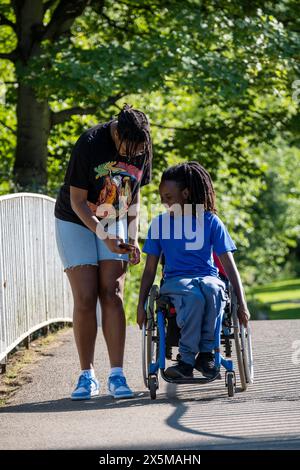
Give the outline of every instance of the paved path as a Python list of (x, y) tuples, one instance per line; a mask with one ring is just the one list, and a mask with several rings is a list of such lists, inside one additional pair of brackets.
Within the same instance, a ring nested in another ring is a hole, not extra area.
[(255, 366), (255, 384), (246, 392), (237, 393), (234, 398), (228, 398), (223, 379), (206, 386), (182, 386), (174, 389), (160, 379), (160, 389), (156, 401), (151, 401), (142, 381), (140, 350), (140, 331), (135, 327), (128, 327), (126, 355), (126, 365), (128, 382), (137, 393), (133, 400), (115, 401), (106, 394), (106, 376), (109, 368), (102, 333), (99, 337), (96, 355), (102, 389), (100, 397), (87, 402), (71, 402), (68, 396), (77, 377), (77, 358), (71, 329), (62, 335), (62, 345), (50, 351), (40, 362), (27, 368), (33, 380), (21, 388), (7, 406), (0, 409), (0, 449), (213, 449), (300, 449), (300, 363), (292, 360), (293, 356), (300, 361), (300, 351), (298, 357), (292, 343), (297, 342), (300, 350), (300, 320), (287, 321), (262, 321), (252, 322)]

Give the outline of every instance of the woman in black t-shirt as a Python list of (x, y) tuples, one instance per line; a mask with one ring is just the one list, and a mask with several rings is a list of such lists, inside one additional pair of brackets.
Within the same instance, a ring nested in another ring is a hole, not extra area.
[(73, 329), (81, 366), (81, 373), (76, 387), (71, 396), (73, 400), (87, 399), (99, 394), (99, 385), (94, 372), (94, 350), (97, 331), (96, 312), (97, 299), (100, 299), (102, 315), (102, 327), (108, 350), (111, 366), (111, 370), (108, 380), (108, 392), (115, 398), (133, 397), (133, 393), (128, 386), (123, 373), (123, 360), (126, 324), (123, 303), (123, 295), (126, 269), (128, 263), (137, 264), (140, 259), (140, 251), (138, 243), (138, 227), (140, 188), (151, 180), (152, 146), (148, 119), (143, 112), (134, 109), (126, 104), (117, 119), (91, 128), (82, 134), (75, 145), (68, 166), (64, 182), (59, 192), (55, 207), (55, 225), (58, 250), (72, 289), (74, 304)]

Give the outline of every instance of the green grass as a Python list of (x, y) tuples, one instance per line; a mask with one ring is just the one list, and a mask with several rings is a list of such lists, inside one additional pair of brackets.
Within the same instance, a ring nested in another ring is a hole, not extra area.
[(270, 307), (269, 319), (300, 319), (300, 279), (288, 279), (290, 280), (277, 281), (273, 283), (259, 287), (251, 289), (249, 300), (254, 299), (253, 298), (263, 304), (265, 304)]

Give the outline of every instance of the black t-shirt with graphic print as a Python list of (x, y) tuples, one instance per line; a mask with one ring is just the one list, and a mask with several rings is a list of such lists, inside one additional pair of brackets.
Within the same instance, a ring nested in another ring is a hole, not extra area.
[(110, 122), (97, 125), (83, 133), (75, 144), (68, 166), (63, 184), (59, 191), (55, 206), (55, 217), (67, 221), (76, 223), (85, 226), (85, 225), (72, 209), (70, 201), (70, 186), (88, 190), (87, 203), (94, 214), (100, 219), (105, 217), (111, 219), (121, 216), (126, 213), (137, 192), (138, 188), (149, 183), (151, 179), (151, 168), (144, 153), (133, 158), (123, 157), (118, 153), (110, 131)]

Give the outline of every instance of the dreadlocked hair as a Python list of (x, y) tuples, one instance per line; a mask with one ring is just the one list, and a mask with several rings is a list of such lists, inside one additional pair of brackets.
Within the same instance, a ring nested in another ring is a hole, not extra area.
[(196, 204), (203, 204), (205, 211), (209, 211), (213, 213), (217, 212), (215, 201), (215, 193), (210, 175), (198, 162), (194, 161), (184, 163), (175, 165), (165, 170), (162, 175), (161, 181), (175, 181), (179, 186), (181, 190), (188, 189), (189, 191), (189, 196), (188, 203), (193, 205), (193, 213), (196, 214)]
[(125, 104), (118, 116), (117, 129), (121, 142), (126, 141), (126, 153), (129, 158), (134, 156), (139, 144), (144, 143), (145, 145), (145, 151), (146, 157), (145, 164), (151, 167), (152, 157), (152, 146), (149, 122), (146, 116), (143, 112), (136, 109), (133, 109), (131, 105)]

